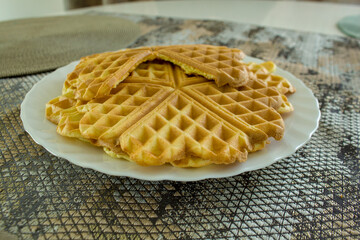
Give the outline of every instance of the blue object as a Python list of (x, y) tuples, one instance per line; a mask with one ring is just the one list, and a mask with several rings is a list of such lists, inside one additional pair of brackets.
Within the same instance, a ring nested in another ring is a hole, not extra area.
[(352, 37), (359, 38), (360, 38), (360, 15), (351, 15), (353, 16), (348, 16), (341, 19), (337, 24), (338, 28), (345, 34)]

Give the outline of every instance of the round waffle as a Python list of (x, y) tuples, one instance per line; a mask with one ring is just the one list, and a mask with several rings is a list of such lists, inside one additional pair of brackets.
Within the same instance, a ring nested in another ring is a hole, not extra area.
[[(237, 161), (246, 161), (248, 153), (262, 149), (271, 137), (280, 140), (284, 133), (284, 124), (280, 113), (293, 111), (292, 107), (283, 93), (294, 91), (285, 89), (293, 89), (286, 79), (275, 78), (271, 70), (271, 64), (258, 65), (254, 64), (242, 64), (255, 76), (243, 86), (235, 87), (228, 84), (223, 85), (199, 75), (187, 75), (183, 68), (165, 61), (155, 60), (141, 63), (128, 73), (127, 77), (100, 97), (93, 95), (89, 101), (76, 99), (76, 91), (73, 83), (69, 84), (69, 77), (64, 87), (64, 95), (51, 100), (47, 105), (46, 110), (47, 118), (58, 125), (57, 132), (65, 136), (78, 138), (104, 148), (105, 152), (114, 157), (124, 158), (135, 162), (141, 165), (160, 165), (168, 163), (178, 167), (199, 167), (211, 164), (228, 164)], [(277, 79), (270, 82), (256, 76), (260, 74)], [(82, 68), (87, 68), (86, 58), (78, 65)], [(107, 79), (98, 80), (98, 85), (102, 86)], [(274, 85), (275, 81), (279, 84)]]

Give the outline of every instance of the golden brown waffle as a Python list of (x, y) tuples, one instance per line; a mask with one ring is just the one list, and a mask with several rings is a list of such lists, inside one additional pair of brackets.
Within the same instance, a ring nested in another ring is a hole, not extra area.
[(79, 127), (79, 123), (82, 118), (86, 112), (87, 111), (89, 110), (89, 106), (83, 105), (79, 105), (81, 106), (75, 106), (65, 109), (60, 112), (59, 118), (59, 122), (57, 126), (57, 131), (60, 135), (68, 137), (77, 138), (84, 141), (87, 141), (80, 132)]
[(124, 131), (138, 121), (160, 103), (166, 97), (170, 94), (171, 90), (170, 88), (157, 85), (130, 83), (120, 83), (117, 88), (113, 90), (115, 92), (107, 97), (90, 101), (89, 104), (98, 104), (85, 114), (79, 122), (79, 128), (82, 136), (88, 139), (91, 139), (94, 144), (107, 147), (113, 150), (118, 144), (118, 138)]
[(138, 49), (129, 49), (116, 52), (108, 52), (100, 54), (97, 54), (83, 58), (72, 73), (68, 74), (67, 78), (64, 84), (63, 90), (63, 94), (65, 93), (74, 91), (75, 98), (88, 101), (94, 98), (99, 98), (108, 95), (112, 89), (116, 87), (118, 83), (124, 80), (129, 74), (132, 71), (141, 63), (154, 57), (150, 48), (140, 48)]
[(202, 76), (192, 75), (186, 75), (184, 71), (179, 67), (169, 62), (164, 61), (160, 60), (155, 60), (140, 64), (123, 82), (126, 83), (134, 83), (153, 84), (172, 87), (173, 88), (178, 88), (184, 86), (198, 83), (207, 82), (208, 80)]
[(256, 74), (271, 74), (275, 72), (276, 71), (276, 67), (275, 63), (271, 61), (266, 61), (268, 62), (257, 63), (253, 62), (249, 62), (245, 63), (252, 72)]
[[(189, 156), (187, 158), (170, 162), (170, 164), (176, 167), (187, 168), (191, 167), (192, 168), (197, 168), (207, 166), (213, 163), (210, 161), (212, 160), (197, 158)], [(109, 148), (104, 147), (103, 149), (105, 152), (105, 153), (114, 158), (124, 159), (125, 160), (129, 161), (134, 162), (129, 156), (129, 155), (124, 152), (114, 152), (114, 151), (109, 149)]]
[[(124, 158), (142, 165), (160, 165), (166, 163), (179, 167), (199, 167), (211, 164), (227, 164), (237, 161), (241, 162), (247, 160), (247, 153), (262, 149), (270, 137), (280, 140), (284, 132), (284, 123), (279, 113), (292, 111), (293, 109), (287, 98), (268, 82), (261, 79), (253, 79), (244, 86), (236, 88), (227, 85), (220, 87), (214, 82), (197, 75), (188, 75), (179, 67), (168, 62), (160, 60), (141, 63), (125, 80), (103, 97), (94, 97), (89, 101), (81, 101), (73, 99), (74, 95), (69, 91), (63, 96), (51, 100), (48, 105), (46, 114), (50, 120), (59, 121), (57, 130), (59, 134), (70, 137), (75, 137), (103, 147), (106, 153), (114, 157)], [(253, 64), (249, 66), (256, 75), (260, 74), (259, 68), (270, 69), (260, 65)], [(91, 62), (92, 56), (82, 60)], [(271, 74), (269, 69), (266, 74)]]
[(47, 119), (55, 124), (58, 124), (60, 119), (60, 114), (63, 110), (76, 106), (84, 104), (85, 102), (71, 98), (65, 95), (61, 95), (49, 101), (46, 105), (46, 110), (45, 114)]
[(196, 157), (209, 160), (211, 163), (222, 164), (231, 163), (235, 161), (245, 161), (247, 156), (247, 149), (250, 144), (246, 134), (208, 110), (179, 90), (176, 90), (155, 109), (121, 135), (120, 140), (120, 144), (123, 150), (128, 153), (131, 159), (142, 165), (161, 165), (166, 163), (184, 159), (191, 157)]
[(177, 46), (168, 46), (155, 48), (158, 58), (171, 62), (179, 66), (188, 74), (197, 74), (209, 79), (214, 80), (217, 85), (220, 86), (227, 84), (234, 87), (242, 86), (250, 79), (249, 72), (246, 65), (241, 60), (246, 56), (240, 49), (229, 48), (221, 46), (201, 45), (179, 45)]
[[(218, 115), (225, 119), (235, 118), (259, 129), (266, 133), (268, 137), (272, 137), (279, 141), (282, 137), (284, 132), (284, 123), (282, 117), (275, 109), (279, 109), (283, 101), (282, 97), (274, 87), (273, 89), (256, 85), (257, 88), (246, 86), (239, 90), (229, 87), (230, 86), (218, 88), (214, 83), (206, 83), (185, 87), (184, 91), (192, 97), (212, 111), (218, 111)], [(221, 112), (217, 110), (221, 108)]]
[(273, 62), (269, 61), (268, 62), (264, 62), (259, 64), (253, 63), (254, 62), (247, 63), (249, 70), (255, 74), (256, 74), (256, 78), (255, 78), (251, 80), (257, 79), (261, 80), (266, 83), (267, 87), (276, 87), (279, 91), (279, 92), (283, 94), (287, 94), (294, 93), (295, 89), (292, 85), (286, 78), (273, 74), (276, 70), (276, 66)]
[(106, 95), (121, 82), (139, 65), (143, 62), (156, 59), (162, 59), (173, 63), (180, 66), (187, 74), (196, 74), (201, 75), (208, 79), (213, 79), (219, 87), (226, 84), (236, 87), (244, 85), (250, 78), (250, 73), (246, 65), (241, 61), (244, 55), (241, 50), (230, 48), (217, 46), (203, 45), (176, 45), (178, 46), (145, 47), (134, 49), (128, 49), (115, 52), (109, 52), (100, 54), (96, 54), (82, 59), (73, 72), (68, 75), (63, 88), (63, 94), (72, 94), (77, 99), (88, 101), (94, 98), (100, 98)]
[(270, 107), (275, 109), (279, 113), (285, 113), (294, 111), (293, 107), (284, 94), (282, 94), (278, 87), (274, 87), (271, 82), (267, 81), (263, 81), (261, 78), (257, 78), (257, 79), (249, 81), (246, 85), (239, 88), (237, 90), (247, 94), (254, 94), (253, 98), (255, 98), (259, 101)]
[(130, 74), (122, 83), (138, 83), (149, 84), (147, 83), (154, 84), (164, 86), (168, 86), (173, 88), (175, 87), (174, 74), (174, 67), (171, 63), (159, 60), (156, 60), (142, 63), (132, 72)]

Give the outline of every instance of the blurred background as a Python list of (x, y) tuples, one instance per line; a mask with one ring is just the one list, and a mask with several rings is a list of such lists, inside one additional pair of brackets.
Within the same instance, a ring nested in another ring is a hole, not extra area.
[[(139, 0), (0, 0), (0, 21), (16, 19), (21, 18), (43, 16), (54, 14), (58, 14), (64, 12), (68, 10), (94, 6), (114, 4), (115, 3), (124, 3), (139, 2)], [(336, 4), (337, 3), (356, 4), (356, 5), (360, 4), (360, 0), (304, 0), (307, 2), (328, 2)], [(279, 0), (282, 1), (298, 1), (296, 0)], [(153, 1), (154, 3), (154, 0), (145, 0), (146, 2)]]
[[(139, 0), (64, 0), (64, 7), (67, 9), (77, 8), (87, 6), (102, 5), (115, 3), (128, 2), (132, 2), (141, 1)], [(301, 0), (304, 1), (308, 1), (325, 2), (344, 3), (356, 4), (360, 4), (360, 0)], [(281, 0), (284, 1), (297, 1), (295, 0)], [(150, 1), (152, 0), (148, 0), (146, 1)], [(252, 0), (255, 1), (257, 0)]]
[[(115, 3), (128, 2), (132, 2), (141, 1), (139, 0), (64, 0), (64, 7), (67, 9), (77, 8), (81, 7), (110, 4)], [(344, 3), (349, 3), (353, 4), (360, 3), (360, 0), (301, 0), (303, 1), (307, 1), (326, 2), (332, 2), (337, 3), (335, 2)], [(297, 1), (295, 0), (282, 0), (285, 1)], [(146, 1), (150, 1), (152, 0), (148, 0)], [(255, 1), (257, 0), (252, 0)]]
[[(44, 16), (54, 14), (59, 14), (68, 10), (94, 6), (104, 5), (108, 5), (116, 3), (130, 3), (141, 2), (138, 0), (0, 0), (0, 21), (16, 19), (29, 17)], [(340, 3), (353, 4), (360, 5), (360, 0), (301, 0), (308, 2), (317, 2)], [(148, 2), (155, 2), (155, 0), (141, 0)], [(296, 0), (279, 0), (282, 1), (298, 1)], [(224, 0), (225, 4), (226, 0)]]

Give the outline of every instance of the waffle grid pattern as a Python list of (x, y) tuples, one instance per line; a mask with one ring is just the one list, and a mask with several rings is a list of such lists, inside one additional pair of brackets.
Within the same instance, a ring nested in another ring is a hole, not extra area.
[[(199, 104), (195, 104), (182, 93), (177, 90), (151, 113), (145, 117), (143, 122), (133, 125), (121, 138), (121, 146), (135, 161), (145, 164), (156, 162), (156, 165), (183, 159), (188, 154), (196, 156), (202, 159), (210, 160), (215, 163), (224, 163), (224, 159), (232, 160), (238, 158), (240, 162), (246, 160), (246, 154), (236, 149), (243, 149), (247, 147), (246, 139), (246, 135), (225, 122), (222, 122), (212, 114), (204, 109)], [(154, 160), (152, 156), (157, 157)]]
[(280, 93), (284, 94), (291, 93), (295, 92), (295, 90), (292, 86), (287, 80), (280, 76), (272, 74), (276, 69), (276, 65), (273, 62), (270, 61), (259, 64), (253, 63), (251, 62), (246, 64), (252, 73), (253, 72), (256, 76), (256, 78), (266, 83), (268, 87), (273, 87), (277, 88)]
[(50, 121), (54, 123), (54, 124), (58, 124), (58, 123), (60, 119), (60, 113), (64, 110), (70, 108), (79, 104), (78, 101), (75, 100), (71, 98), (61, 95), (49, 101), (47, 105), (46, 106), (46, 115)]
[(124, 80), (124, 83), (148, 83), (166, 86), (175, 87), (174, 82), (174, 74), (172, 65), (169, 63), (161, 61), (152, 61), (151, 63), (147, 62), (140, 64), (134, 71), (130, 73), (129, 77)]
[[(243, 66), (240, 62), (241, 58), (241, 54), (239, 52), (235, 52), (239, 54), (235, 54), (234, 50), (230, 49), (219, 49), (210, 46), (205, 48), (201, 47), (193, 46), (195, 47), (189, 47), (171, 48), (166, 50), (170, 52), (174, 52), (179, 54), (185, 58), (193, 59), (200, 64), (204, 64), (206, 66), (210, 66), (213, 68), (219, 69), (223, 71), (228, 72), (231, 76), (232, 71), (235, 71), (236, 67)], [(165, 50), (159, 52), (163, 53)], [(238, 58), (238, 61), (234, 60)]]
[(245, 57), (244, 53), (236, 49), (231, 49), (224, 47), (219, 47), (203, 45), (196, 46), (178, 46), (162, 48), (158, 50), (159, 58), (172, 62), (183, 67), (186, 73), (194, 73), (192, 68), (198, 69), (198, 73), (200, 72), (205, 75), (205, 77), (212, 79), (219, 85), (229, 84), (233, 86), (241, 86), (248, 80), (247, 70), (241, 60)]
[[(137, 121), (159, 103), (162, 99), (168, 95), (170, 90), (161, 86), (137, 84), (122, 83), (115, 89), (113, 89), (110, 95), (106, 97), (92, 100), (85, 104), (67, 109), (61, 115), (60, 122), (57, 129), (58, 133), (64, 136), (75, 137), (82, 139), (86, 139), (97, 145), (112, 148), (114, 151), (121, 152), (120, 148), (116, 146), (118, 142), (118, 137), (127, 128)], [(145, 110), (139, 111), (138, 107), (145, 107)]]
[(180, 66), (187, 74), (196, 73), (213, 80), (219, 85), (229, 84), (233, 86), (243, 86), (249, 79), (249, 73), (244, 63), (240, 61), (244, 56), (241, 50), (215, 46), (203, 45), (198, 44), (194, 48), (194, 45), (169, 46), (153, 47), (143, 47), (135, 49), (127, 49), (114, 52), (108, 52), (101, 54), (96, 54), (82, 59), (80, 63), (73, 72), (69, 74), (64, 84), (63, 93), (73, 92), (75, 99), (88, 101), (94, 98), (100, 98), (106, 96), (115, 86), (121, 82), (135, 69), (142, 63), (149, 60), (160, 59), (168, 61)]
[(138, 65), (151, 53), (146, 49), (139, 49), (135, 50), (131, 50), (115, 52), (111, 52), (103, 54), (96, 54), (92, 56), (84, 58), (71, 74), (69, 73), (64, 85), (63, 93), (68, 91), (68, 89), (75, 89), (75, 96), (77, 99), (90, 100), (95, 97), (99, 97), (106, 96), (110, 91), (110, 90), (127, 77), (127, 73), (130, 69), (134, 69)]
[(85, 137), (95, 139), (101, 138), (101, 135), (105, 135), (111, 132), (115, 135), (116, 125), (125, 120), (131, 113), (136, 112), (136, 109), (140, 107), (149, 100), (153, 99), (155, 94), (161, 90), (161, 88), (142, 85), (128, 84), (123, 84), (116, 89), (118, 90), (115, 94), (100, 100), (106, 100), (100, 102), (96, 99), (89, 102), (92, 103), (100, 103), (85, 114), (80, 123), (80, 130)]
[[(284, 129), (284, 124), (281, 116), (275, 109), (281, 104), (283, 99), (281, 97), (279, 103), (279, 93), (274, 89), (268, 89), (263, 84), (260, 90), (255, 87), (245, 87), (241, 91), (228, 87), (223, 87), (220, 89), (213, 84), (200, 84), (185, 88), (192, 97), (201, 101), (202, 98), (206, 98), (211, 101), (202, 101), (206, 106), (211, 107), (211, 105), (217, 105), (227, 112), (235, 116), (248, 124), (257, 128), (266, 133), (269, 137), (273, 137), (276, 139), (281, 139)], [(267, 95), (263, 94), (265, 90)]]

